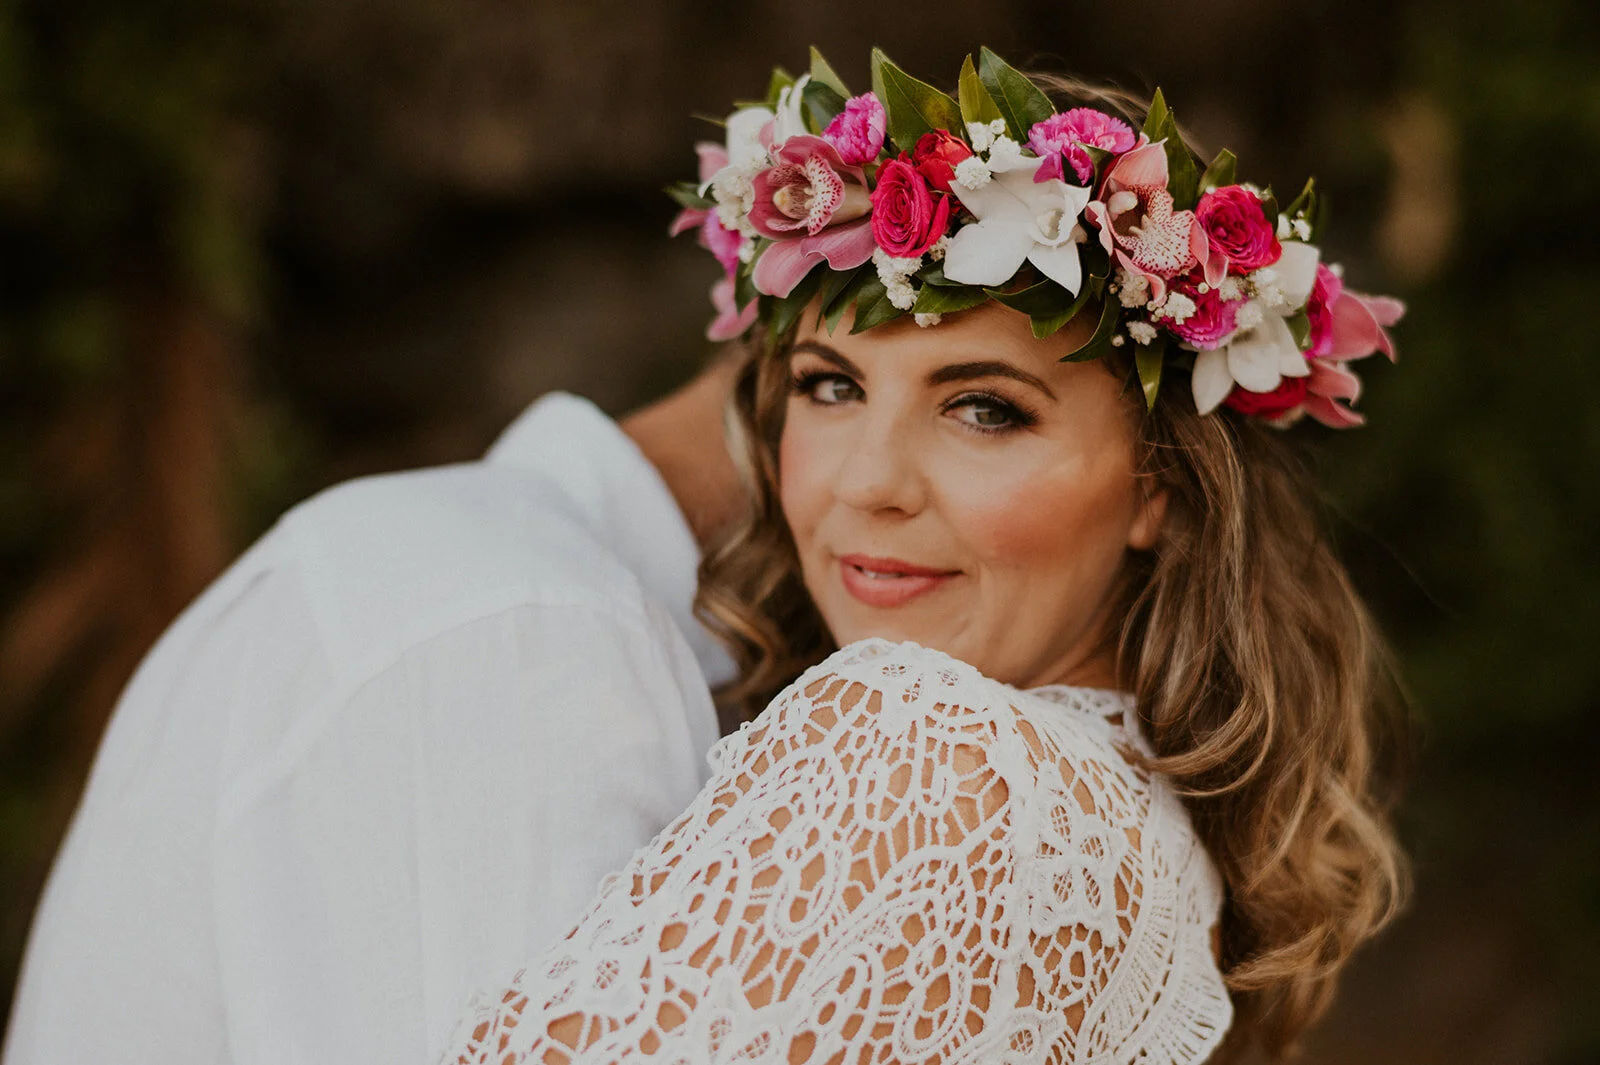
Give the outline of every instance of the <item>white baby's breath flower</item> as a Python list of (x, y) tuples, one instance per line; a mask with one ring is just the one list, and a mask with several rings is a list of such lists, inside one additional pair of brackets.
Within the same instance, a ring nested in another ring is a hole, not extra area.
[(939, 237), (929, 249), (927, 254), (930, 259), (935, 262), (939, 262), (944, 259), (950, 243), (950, 236), (947, 234)]
[(1128, 323), (1127, 328), (1128, 333), (1139, 345), (1147, 345), (1154, 340), (1157, 334), (1157, 328), (1148, 322), (1136, 320)]
[(1302, 241), (1309, 241), (1311, 237), (1311, 228), (1307, 220), (1302, 217), (1294, 220), (1291, 227), (1295, 236)]
[(981, 189), (988, 184), (992, 176), (989, 164), (975, 155), (962, 160), (954, 169), (955, 181), (963, 187), (975, 191)]
[(741, 241), (737, 254), (741, 262), (748, 264), (754, 259), (756, 244), (755, 240), (751, 239), (746, 239)]
[(988, 151), (988, 159), (990, 168), (995, 171), (1005, 171), (1017, 168), (1022, 163), (1021, 145), (1004, 135), (995, 137)]
[(1260, 304), (1254, 301), (1246, 303), (1237, 310), (1235, 322), (1237, 330), (1242, 332), (1254, 329), (1260, 325), (1264, 317), (1264, 313)]
[(916, 301), (916, 294), (909, 282), (902, 277), (891, 283), (886, 284), (887, 297), (893, 306), (903, 311), (910, 310)]
[(906, 283), (909, 276), (917, 271), (921, 265), (921, 257), (894, 257), (880, 247), (874, 250), (872, 258), (880, 280), (887, 288)]
[(1163, 316), (1169, 318), (1176, 324), (1181, 324), (1195, 313), (1196, 306), (1191, 298), (1181, 292), (1170, 292), (1163, 306)]
[(993, 142), (995, 134), (991, 131), (987, 123), (969, 122), (966, 126), (968, 137), (974, 151), (979, 153), (986, 152)]
[(1236, 301), (1245, 297), (1245, 286), (1239, 277), (1230, 274), (1224, 278), (1218, 287), (1219, 294), (1224, 301)]
[(1113, 347), (1120, 347), (1124, 346), (1126, 338), (1121, 334), (1114, 334), (1109, 341)]
[(1145, 275), (1130, 272), (1118, 266), (1117, 281), (1117, 289), (1119, 301), (1124, 308), (1131, 308), (1142, 305), (1149, 299), (1149, 286)]
[(917, 325), (925, 328), (937, 325), (942, 319), (942, 315), (938, 313), (915, 313), (914, 318)]

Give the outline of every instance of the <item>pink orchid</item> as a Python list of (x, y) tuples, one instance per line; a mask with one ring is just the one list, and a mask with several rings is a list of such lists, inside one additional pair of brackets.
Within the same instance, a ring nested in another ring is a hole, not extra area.
[(736, 305), (734, 279), (730, 276), (718, 280), (711, 289), (711, 301), (718, 314), (705, 331), (708, 340), (715, 341), (731, 340), (743, 334), (755, 323), (759, 308), (758, 301), (752, 298), (741, 311)]
[(1102, 244), (1128, 272), (1140, 274), (1149, 284), (1152, 300), (1158, 304), (1165, 300), (1167, 282), (1207, 258), (1208, 240), (1193, 211), (1173, 211), (1173, 198), (1167, 187), (1169, 174), (1164, 142), (1148, 142), (1121, 155), (1106, 173), (1098, 199), (1087, 204), (1085, 214), (1099, 229)]
[(867, 216), (872, 205), (861, 168), (845, 163), (833, 145), (814, 135), (800, 134), (789, 137), (771, 151), (774, 165), (754, 176), (754, 202), (748, 219), (758, 233), (775, 241), (758, 257), (752, 276), (757, 291), (780, 297), (786, 296), (817, 262), (826, 260), (834, 270), (850, 270), (870, 259), (875, 245)]
[(1080, 185), (1088, 185), (1093, 178), (1094, 162), (1086, 147), (1124, 154), (1137, 146), (1137, 138), (1131, 127), (1117, 118), (1091, 108), (1079, 107), (1049, 117), (1035, 124), (1028, 133), (1028, 145), (1044, 161), (1034, 179), (1041, 182), (1053, 178), (1064, 179), (1063, 158), (1071, 164)]

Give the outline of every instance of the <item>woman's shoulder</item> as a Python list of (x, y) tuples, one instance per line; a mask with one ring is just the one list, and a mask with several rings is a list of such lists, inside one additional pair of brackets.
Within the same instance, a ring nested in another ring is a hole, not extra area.
[(972, 664), (946, 652), (910, 641), (873, 637), (845, 645), (802, 674), (785, 692), (802, 695), (829, 680), (845, 680), (877, 693), (892, 713), (904, 713), (907, 707), (936, 712), (942, 717), (978, 715), (1006, 725), (1008, 730), (1025, 725), (1048, 732), (1056, 743), (1110, 753), (1145, 749), (1137, 731), (1134, 695), (1119, 690), (1065, 685), (1023, 689), (992, 678)]

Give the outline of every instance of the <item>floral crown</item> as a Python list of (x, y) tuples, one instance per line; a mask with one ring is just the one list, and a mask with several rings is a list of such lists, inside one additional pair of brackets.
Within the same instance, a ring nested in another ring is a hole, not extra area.
[(831, 331), (852, 307), (854, 333), (909, 315), (922, 327), (991, 299), (1029, 316), (1035, 337), (1048, 337), (1086, 310), (1099, 317), (1091, 338), (1064, 358), (1076, 361), (1129, 350), (1147, 403), (1153, 407), (1164, 372), (1188, 371), (1196, 407), (1203, 415), (1222, 405), (1285, 427), (1307, 414), (1332, 427), (1357, 426), (1364, 418), (1343, 403), (1358, 397), (1361, 384), (1346, 363), (1377, 351), (1396, 356), (1387, 328), (1404, 314), (1400, 301), (1347, 290), (1339, 266), (1321, 263), (1317, 241), (1327, 213), (1311, 182), (1283, 209), (1269, 190), (1236, 180), (1234, 153), (1223, 149), (1201, 173), (1158, 89), (1139, 131), (1113, 115), (1086, 106), (1058, 112), (1044, 91), (985, 47), (961, 66), (956, 99), (906, 74), (877, 49), (872, 52), (872, 91), (854, 96), (814, 47), (809, 72), (797, 79), (774, 70), (765, 102), (741, 105), (725, 120), (725, 144), (699, 143), (699, 180), (668, 188), (683, 209), (671, 226), (673, 235), (692, 228), (725, 269), (710, 295), (718, 313), (707, 332), (714, 341), (736, 338), (761, 321), (773, 340), (791, 333), (805, 308), (821, 297), (820, 323)]

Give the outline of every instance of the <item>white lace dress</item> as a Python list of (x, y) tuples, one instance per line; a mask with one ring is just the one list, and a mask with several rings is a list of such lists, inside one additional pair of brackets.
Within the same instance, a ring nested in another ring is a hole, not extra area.
[(1232, 1010), (1210, 945), (1222, 895), (1220, 879), (1170, 787), (1131, 766), (1123, 751), (1142, 747), (1126, 692), (1058, 686), (1023, 691), (991, 680), (963, 662), (916, 644), (867, 639), (837, 652), (782, 692), (756, 721), (720, 741), (710, 754), (714, 776), (687, 810), (602, 887), (574, 929), (500, 988), (474, 996), (443, 1060), (454, 1065), (600, 1063), (645, 1057), (669, 1065), (744, 1063), (1200, 1063), (1228, 1030)]

